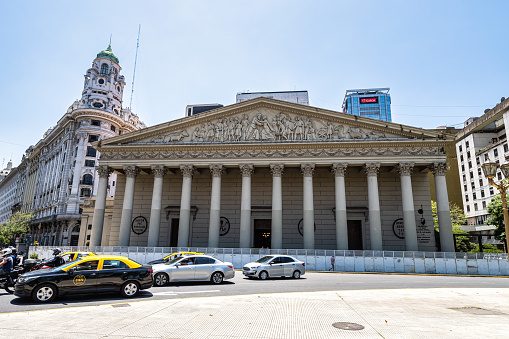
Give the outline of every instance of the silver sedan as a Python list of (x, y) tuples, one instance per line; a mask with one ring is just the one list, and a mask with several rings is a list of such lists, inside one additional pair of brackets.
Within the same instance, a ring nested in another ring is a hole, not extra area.
[(300, 278), (301, 275), (305, 274), (305, 263), (293, 257), (285, 255), (269, 255), (261, 258), (254, 262), (244, 265), (243, 270), (243, 274), (249, 278), (253, 278), (256, 277), (264, 280), (270, 277), (292, 277), (296, 279)]
[(166, 263), (152, 265), (154, 276), (154, 286), (163, 286), (171, 282), (175, 282), (210, 281), (216, 284), (222, 283), (224, 280), (233, 278), (235, 274), (232, 263), (228, 262), (223, 262), (210, 256), (204, 255), (190, 255), (192, 256), (178, 257)]

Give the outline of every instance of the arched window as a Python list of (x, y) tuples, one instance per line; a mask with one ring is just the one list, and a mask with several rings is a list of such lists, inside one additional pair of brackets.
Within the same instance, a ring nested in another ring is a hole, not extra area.
[(105, 74), (105, 76), (108, 72), (108, 65), (105, 63), (104, 63), (101, 65), (100, 74)]
[(80, 226), (76, 226), (72, 229), (72, 233), (79, 233), (80, 231)]
[(83, 180), (82, 184), (87, 185), (92, 185), (93, 183), (93, 179), (92, 175), (88, 174), (86, 174), (83, 176)]

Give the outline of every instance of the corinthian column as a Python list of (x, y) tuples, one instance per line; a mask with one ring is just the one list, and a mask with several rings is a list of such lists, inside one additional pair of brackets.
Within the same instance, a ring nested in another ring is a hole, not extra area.
[(371, 250), (382, 250), (383, 248), (381, 225), (381, 220), (379, 198), (378, 185), (377, 178), (380, 166), (380, 164), (374, 163), (370, 163), (365, 165), (365, 170), (367, 174), (368, 192), (368, 204), (369, 214), (370, 232), (370, 236)]
[(196, 169), (193, 165), (181, 165), (180, 168), (183, 178), (181, 198), (180, 213), (179, 222), (178, 243), (177, 243), (179, 247), (188, 247), (189, 238), (190, 230), (190, 215), (191, 197), (192, 179), (193, 175)]
[(219, 243), (220, 221), (221, 190), (221, 177), (225, 172), (223, 165), (210, 165), (210, 169), (212, 177), (212, 185), (211, 198), (210, 211), (209, 230), (209, 234), (208, 247), (218, 247)]
[(106, 197), (107, 193), (108, 178), (112, 171), (111, 167), (105, 166), (97, 166), (96, 169), (99, 176), (98, 189), (96, 197), (93, 219), (90, 242), (90, 246), (101, 246), (102, 233), (103, 229), (105, 210)]
[(130, 236), (130, 228), (132, 220), (132, 213), (134, 197), (135, 179), (139, 172), (139, 168), (135, 166), (124, 166), (123, 169), (125, 173), (126, 177), (126, 182), (124, 195), (123, 206), (121, 217), (120, 225), (119, 242), (119, 246), (129, 246)]
[(313, 173), (315, 168), (315, 164), (301, 164), (301, 171), (303, 175), (303, 241), (305, 249), (314, 249), (315, 245), (314, 232), (314, 209), (313, 186)]
[(400, 174), (401, 182), (402, 200), (403, 216), (405, 239), (405, 247), (406, 251), (418, 251), (418, 245), (414, 205), (411, 177), (414, 165), (413, 163), (400, 163), (398, 166), (398, 170)]
[(162, 195), (164, 175), (166, 174), (167, 170), (163, 165), (155, 165), (151, 167), (154, 176), (154, 180), (152, 202), (151, 208), (150, 221), (148, 233), (148, 240), (147, 247), (157, 247), (159, 238), (160, 230), (161, 207), (162, 199)]
[(254, 169), (254, 166), (250, 164), (243, 164), (239, 165), (242, 176), (242, 188), (241, 207), (240, 230), (240, 235), (239, 248), (249, 248), (251, 245), (251, 241), (250, 237), (251, 231), (251, 179)]
[(446, 163), (435, 163), (429, 167), (434, 175), (437, 204), (437, 212), (439, 227), (439, 232), (441, 248), (441, 252), (455, 252), (454, 239), (452, 229), (452, 227), (446, 181), (445, 176), (448, 166)]
[(346, 203), (345, 180), (345, 175), (347, 164), (336, 163), (333, 164), (331, 169), (334, 174), (335, 178), (335, 209), (336, 231), (336, 246), (338, 250), (348, 250), (348, 237), (347, 218)]
[(284, 164), (270, 164), (270, 169), (273, 177), (272, 194), (272, 208), (271, 239), (271, 249), (282, 249), (282, 182), (282, 176), (284, 169)]

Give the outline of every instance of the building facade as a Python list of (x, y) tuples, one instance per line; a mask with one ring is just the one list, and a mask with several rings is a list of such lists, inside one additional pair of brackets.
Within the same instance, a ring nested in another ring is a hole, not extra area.
[(9, 173), (0, 183), (0, 225), (6, 223), (9, 219), (13, 212), (17, 207), (16, 195), (18, 184), (19, 177), (17, 168), (10, 167)]
[(392, 121), (391, 114), (391, 99), (389, 93), (390, 88), (376, 88), (372, 89), (365, 89), (347, 90), (345, 96), (343, 103), (343, 112), (354, 115), (374, 119), (391, 122)]
[(12, 161), (10, 161), (7, 163), (7, 167), (1, 170), (0, 171), (0, 182), (9, 174), (12, 169)]
[[(443, 148), (454, 140), (446, 134), (364, 118), (304, 105), (260, 97), (190, 117), (147, 128), (139, 132), (114, 137), (94, 145), (101, 154), (98, 167), (99, 183), (92, 221), (80, 237), (80, 245), (86, 245), (88, 236), (91, 246), (139, 246), (220, 247), (290, 249), (323, 249), (436, 251), (437, 247), (434, 234), (428, 173), (432, 172), (437, 197), (441, 250), (453, 252), (454, 248), (446, 182), (447, 158)], [(110, 224), (105, 223), (108, 183), (112, 175), (117, 175), (117, 187)], [(200, 129), (198, 134), (187, 132)]]
[(205, 104), (187, 105), (186, 108), (186, 112), (185, 116), (191, 116), (208, 111), (219, 108), (224, 107), (222, 104), (216, 104)]
[[(49, 129), (38, 143), (27, 150), (18, 169), (19, 177), (16, 198), (21, 211), (34, 213), (34, 219), (31, 230), (33, 240), (45, 245), (77, 245), (81, 219), (80, 206), (84, 200), (95, 195), (97, 191), (98, 175), (96, 170), (99, 154), (93, 147), (91, 143), (137, 130), (146, 126), (128, 108), (122, 108), (122, 98), (125, 82), (118, 59), (109, 47), (105, 50), (101, 51), (93, 61), (92, 66), (86, 71), (81, 99), (74, 102), (55, 126)], [(110, 197), (115, 195), (116, 175), (109, 177), (106, 194)]]
[[(478, 118), (471, 118), (466, 121), (463, 130), (456, 134), (456, 144), (457, 160), (460, 178), (464, 212), (467, 218), (467, 226), (462, 228), (473, 235), (483, 235), (483, 242), (503, 245), (494, 239), (493, 232), (495, 226), (485, 225), (489, 215), (486, 208), (495, 195), (499, 194), (498, 190), (489, 184), (488, 179), (484, 177), (481, 166), (484, 162), (493, 161), (500, 165), (509, 162), (509, 149), (507, 137), (509, 122), (509, 100), (506, 99)], [(494, 179), (497, 183), (505, 178), (499, 169)]]
[(237, 93), (236, 98), (236, 104), (244, 101), (251, 100), (257, 98), (262, 97), (295, 103), (303, 105), (309, 105), (309, 97), (307, 91), (282, 91), (278, 92), (249, 92)]

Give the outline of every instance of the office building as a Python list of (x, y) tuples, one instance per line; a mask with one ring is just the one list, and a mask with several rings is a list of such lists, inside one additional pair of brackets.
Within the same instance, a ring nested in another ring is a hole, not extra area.
[(305, 105), (309, 105), (309, 99), (307, 91), (280, 91), (278, 92), (249, 92), (237, 93), (236, 98), (236, 102), (238, 103), (260, 97), (285, 101), (298, 104)]
[(392, 121), (391, 114), (391, 99), (389, 93), (390, 88), (374, 88), (372, 89), (363, 89), (347, 90), (343, 102), (343, 112), (354, 115), (374, 119), (391, 122)]

